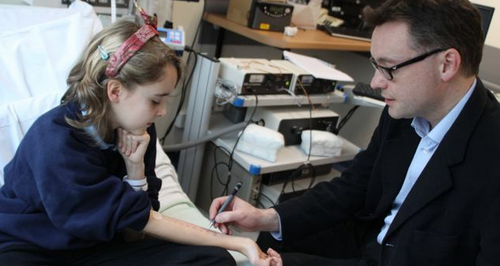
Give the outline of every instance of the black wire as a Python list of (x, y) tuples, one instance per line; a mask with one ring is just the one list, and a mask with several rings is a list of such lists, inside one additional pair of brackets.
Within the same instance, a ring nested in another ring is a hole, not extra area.
[[(310, 160), (312, 149), (312, 129), (313, 131), (312, 122), (312, 113), (313, 105), (309, 97), (307, 97), (309, 105), (309, 131), (310, 135), (309, 144), (309, 149), (307, 157), (306, 162), (295, 170), (284, 182), (276, 204), (279, 202), (282, 196), (285, 192), (285, 189), (289, 182), (291, 181), (292, 191), (297, 197), (296, 193), (294, 183), (297, 178), (301, 176), (302, 171), (307, 168), (311, 168), (312, 174), (310, 183), (306, 191), (311, 189), (314, 184), (316, 177), (316, 170), (314, 166), (310, 164)], [(299, 84), (305, 95), (307, 96), (307, 92), (299, 80)]]
[(312, 147), (312, 129), (313, 131), (312, 124), (312, 113), (313, 105), (308, 94), (301, 81), (299, 80), (301, 79), (297, 79), (298, 82), (300, 87), (307, 99), (309, 104), (309, 122), (310, 138), (309, 142), (310, 142), (307, 160), (306, 159), (306, 164), (308, 164), (310, 159)]
[(187, 86), (191, 80), (192, 77), (197, 64), (197, 57), (196, 53), (193, 49), (200, 29), (203, 21), (203, 16), (205, 12), (206, 4), (206, 0), (203, 1), (202, 14), (198, 24), (193, 40), (191, 47), (186, 47), (187, 49), (186, 50), (190, 52), (186, 61), (186, 65), (188, 66), (191, 58), (192, 53), (195, 53), (195, 62), (188, 79), (183, 82), (181, 99), (175, 115), (173, 119), (167, 129), (167, 130), (163, 136), (160, 140), (161, 143), (164, 144), (166, 138), (171, 131), (180, 112), (183, 106), (187, 89)]
[[(262, 193), (259, 193), (259, 196), (261, 196), (268, 200), (270, 202), (272, 206), (277, 205), (277, 202), (275, 202), (268, 196)], [(262, 206), (264, 207), (263, 204)]]
[(312, 170), (311, 179), (309, 186), (304, 190), (306, 191), (312, 188), (314, 184), (316, 177), (316, 171), (315, 167), (311, 164), (310, 163), (306, 163), (297, 168), (285, 181), (283, 184), (281, 191), (278, 197), (278, 202), (276, 203), (279, 203), (281, 198), (284, 193), (285, 195), (285, 189), (290, 181), (291, 183), (292, 189), (292, 193), (294, 193), (297, 197), (297, 192), (295, 189), (294, 183), (297, 179), (297, 178), (301, 176), (303, 170), (309, 168)]
[[(219, 146), (216, 145), (214, 151), (214, 165), (217, 164), (218, 160), (217, 159), (217, 150), (219, 149), (227, 154), (229, 154), (229, 152), (226, 148)], [(220, 181), (220, 177), (219, 172), (217, 167), (215, 171), (216, 173), (217, 177)], [(227, 189), (228, 184), (223, 184)], [(228, 166), (230, 165), (225, 164)]]
[[(229, 189), (229, 184), (231, 181), (232, 177), (229, 171), (229, 166), (227, 163), (225, 164), (228, 170), (228, 174), (226, 176), (226, 182), (221, 182), (219, 181), (220, 184), (223, 185), (224, 189), (221, 194), (221, 196), (223, 196), (227, 194)], [(216, 146), (214, 152), (214, 164), (216, 164), (218, 160), (217, 159), (217, 149), (219, 149), (223, 152), (227, 154), (231, 153), (224, 147), (220, 146)], [(216, 170), (216, 174), (218, 179), (221, 180), (219, 175), (218, 168)]]
[[(196, 30), (191, 47), (192, 48), (194, 48), (195, 43), (198, 36), (199, 31), (200, 31), (203, 20), (203, 18), (206, 8), (206, 1), (208, 0), (203, 0), (202, 13)], [(188, 59), (189, 61), (189, 57), (188, 55)]]
[(254, 109), (250, 117), (245, 126), (237, 138), (232, 150), (230, 154), (229, 160), (228, 165), (229, 163), (229, 171), (231, 171), (233, 162), (233, 156), (236, 149), (237, 145), (243, 134), (245, 130), (252, 121), (258, 107), (258, 98), (257, 94), (254, 94), (256, 100)]
[(309, 141), (309, 149), (307, 158), (306, 162), (307, 164), (309, 163), (312, 150), (312, 129), (313, 131), (312, 124), (312, 104), (309, 99), (310, 104), (309, 107), (309, 134), (310, 132)]
[[(311, 164), (305, 164), (301, 170), (300, 168), (300, 172), (301, 174), (303, 170), (307, 168), (310, 168), (312, 172), (310, 181), (309, 186), (305, 189), (306, 191), (310, 189), (311, 189), (314, 184), (316, 177), (316, 171), (315, 167)], [(294, 182), (296, 180), (295, 178), (291, 180), (292, 191), (296, 196), (297, 192), (295, 189)], [(300, 177), (300, 175), (297, 175), (297, 177)]]
[[(217, 166), (221, 165), (225, 165), (227, 168), (227, 163), (223, 162), (218, 162), (212, 167), (210, 183), (210, 196), (211, 200), (215, 199), (213, 195), (213, 190), (214, 172), (216, 168), (217, 170)], [(223, 184), (224, 182), (220, 180), (220, 179), (219, 175), (217, 178), (220, 184)]]
[[(194, 46), (196, 42), (197, 37), (203, 21), (203, 16), (205, 12), (206, 6), (206, 0), (204, 0), (203, 3), (202, 9), (202, 13), (194, 36), (193, 39), (190, 49), (194, 49)], [(190, 65), (189, 64), (191, 58), (191, 54), (190, 52), (186, 61), (186, 65)], [(195, 57), (196, 59), (196, 56)], [(195, 64), (196, 66), (196, 63)]]
[[(186, 83), (183, 83), (182, 89), (181, 92), (181, 96), (179, 104), (174, 117), (167, 129), (166, 131), (160, 140), (161, 143), (164, 144), (166, 138), (171, 131), (180, 112), (182, 110), (183, 104), (185, 100), (187, 90), (187, 86), (192, 78), (195, 69), (197, 64), (197, 56), (195, 56), (195, 62), (190, 74), (188, 78)], [(197, 52), (191, 51), (189, 53), (195, 53)]]
[(229, 151), (225, 148), (220, 146), (215, 146), (213, 157), (214, 155), (214, 165), (211, 172), (210, 189), (210, 197), (212, 201), (214, 199), (213, 194), (213, 187), (214, 171), (220, 186), (221, 184), (224, 188), (220, 196), (222, 196), (229, 192), (228, 191), (229, 187), (228, 187), (231, 180), (231, 176), (230, 174), (226, 176), (226, 180), (224, 183), (221, 178), (219, 172), (219, 167), (216, 166), (222, 165), (226, 166), (227, 169), (229, 169), (229, 165), (227, 163), (223, 162), (218, 162), (217, 157), (217, 150), (219, 149), (229, 155)]
[(339, 123), (339, 124), (335, 130), (334, 134), (338, 134), (343, 127), (349, 120), (355, 112), (359, 107), (359, 105), (356, 105), (348, 111), (348, 112), (345, 116)]
[[(255, 113), (258, 106), (258, 96), (254, 95), (256, 99), (255, 109), (253, 111), (249, 119), (237, 138), (235, 143), (231, 151), (230, 151), (225, 148), (220, 146), (216, 146), (214, 152), (214, 166), (212, 169), (210, 184), (210, 192), (211, 200), (214, 200), (213, 193), (213, 185), (212, 187), (214, 177), (214, 173), (215, 173), (219, 182), (224, 188), (220, 196), (228, 195), (226, 194), (229, 193), (229, 185), (231, 181), (232, 177), (231, 173), (233, 160), (233, 155), (235, 151), (237, 145), (244, 131), (250, 123), (254, 123), (252, 119)], [(228, 169), (227, 175), (226, 182), (222, 182), (219, 174), (217, 166), (221, 165), (221, 164), (226, 166)], [(217, 162), (217, 150), (219, 149), (225, 153), (229, 154), (229, 158), (228, 163)]]
[(256, 203), (257, 201), (257, 205), (259, 205), (263, 208), (266, 208), (263, 203), (259, 200), (257, 198)]

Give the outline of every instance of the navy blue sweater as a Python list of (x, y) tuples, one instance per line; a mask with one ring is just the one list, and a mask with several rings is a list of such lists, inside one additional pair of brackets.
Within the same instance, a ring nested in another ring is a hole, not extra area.
[(74, 118), (77, 111), (73, 104), (59, 106), (44, 114), (36, 120), (21, 142), (12, 161), (4, 168), (5, 184), (0, 190), (0, 250), (10, 245), (28, 243), (34, 244), (44, 248), (62, 250), (89, 247), (101, 242), (110, 240), (119, 232), (126, 228), (142, 230), (148, 221), (150, 209), (159, 209), (158, 192), (161, 186), (161, 180), (157, 178), (154, 171), (156, 154), (156, 133), (153, 125), (148, 129), (151, 139), (145, 158), (146, 175), (149, 187), (147, 192), (137, 192), (121, 179), (127, 174), (124, 162), (118, 151), (112, 149), (102, 150), (81, 130), (76, 129), (67, 124), (65, 116)]

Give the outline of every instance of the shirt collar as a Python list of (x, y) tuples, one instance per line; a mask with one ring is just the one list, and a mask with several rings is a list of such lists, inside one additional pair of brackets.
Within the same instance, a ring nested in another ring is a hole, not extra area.
[(477, 79), (475, 79), (473, 83), (467, 92), (462, 98), (448, 114), (430, 131), (430, 123), (425, 119), (421, 117), (415, 117), (410, 125), (416, 130), (414, 131), (422, 138), (427, 137), (439, 144), (442, 140), (460, 113), (471, 96), (475, 88), (477, 83)]

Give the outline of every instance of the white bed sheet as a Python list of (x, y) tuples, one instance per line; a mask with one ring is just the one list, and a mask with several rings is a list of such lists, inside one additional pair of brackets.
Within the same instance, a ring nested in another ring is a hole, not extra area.
[(77, 1), (68, 9), (0, 5), (0, 186), (3, 186), (3, 168), (12, 158), (22, 138), (36, 118), (58, 104), (66, 88), (66, 78), (70, 70), (93, 35), (103, 28), (91, 5)]
[(66, 78), (70, 70), (93, 35), (102, 29), (102, 24), (90, 5), (77, 0), (69, 9), (62, 9), (34, 7), (0, 5), (0, 105), (56, 91), (64, 91), (66, 87)]

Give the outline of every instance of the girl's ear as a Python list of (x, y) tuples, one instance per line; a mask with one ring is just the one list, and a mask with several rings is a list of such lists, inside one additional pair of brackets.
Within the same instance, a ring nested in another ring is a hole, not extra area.
[(110, 101), (110, 102), (115, 103), (119, 102), (122, 92), (123, 88), (121, 82), (117, 81), (119, 80), (111, 79), (107, 84), (107, 95)]

